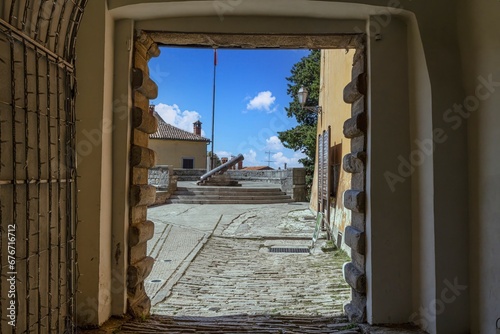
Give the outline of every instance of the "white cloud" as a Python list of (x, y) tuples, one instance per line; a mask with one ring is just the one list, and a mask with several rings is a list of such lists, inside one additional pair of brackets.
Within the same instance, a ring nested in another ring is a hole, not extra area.
[(276, 99), (276, 97), (272, 96), (272, 92), (268, 91), (262, 91), (264, 92), (260, 92), (252, 99), (250, 101), (247, 105), (247, 110), (264, 110), (268, 112), (273, 112), (277, 109), (271, 109), (271, 108), (274, 103)]
[[(194, 111), (184, 110), (182, 112), (177, 104), (170, 105), (159, 103), (155, 108), (156, 112), (160, 115), (165, 122), (172, 125), (189, 132), (193, 132), (193, 123), (200, 120), (201, 116), (198, 112)], [(202, 136), (205, 136), (205, 132), (202, 128)]]
[(257, 158), (256, 160), (257, 154), (253, 149), (250, 149), (248, 152), (243, 154), (245, 159), (243, 163), (245, 166), (254, 165), (257, 163)]
[(271, 150), (278, 151), (283, 149), (284, 147), (280, 139), (276, 136), (271, 136), (270, 138), (266, 139), (266, 149)]
[(218, 151), (216, 152), (215, 152), (219, 158), (228, 157), (226, 158), (231, 158), (232, 154), (231, 152), (225, 151)]
[(293, 156), (292, 157), (288, 157), (282, 152), (278, 152), (274, 154), (273, 153), (272, 158), (274, 167), (276, 168), (281, 167), (279, 168), (284, 168), (284, 164), (286, 163), (287, 164), (287, 168), (294, 167), (303, 167), (303, 165), (302, 164), (298, 162), (298, 160), (305, 157), (305, 154), (304, 154), (300, 152), (294, 152)]

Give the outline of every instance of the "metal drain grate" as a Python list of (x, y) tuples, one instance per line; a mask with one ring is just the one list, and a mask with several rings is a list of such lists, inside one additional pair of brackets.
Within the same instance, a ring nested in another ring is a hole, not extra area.
[(274, 253), (309, 253), (309, 248), (301, 247), (273, 247), (269, 249), (269, 252)]

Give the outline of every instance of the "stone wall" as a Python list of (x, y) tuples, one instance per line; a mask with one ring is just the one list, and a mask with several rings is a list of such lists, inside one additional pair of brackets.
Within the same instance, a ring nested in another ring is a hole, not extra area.
[(131, 174), (130, 209), (129, 250), (129, 266), (127, 272), (128, 311), (132, 316), (142, 318), (149, 315), (151, 303), (144, 289), (144, 280), (150, 274), (154, 262), (153, 258), (147, 256), (147, 242), (154, 234), (154, 223), (147, 220), (147, 207), (156, 201), (156, 188), (148, 184), (148, 169), (156, 165), (156, 155), (154, 151), (148, 148), (149, 142), (149, 135), (157, 131), (157, 119), (149, 111), (149, 100), (157, 97), (158, 91), (157, 85), (150, 79), (149, 74), (148, 62), (150, 58), (159, 56), (160, 51), (157, 46), (148, 35), (140, 32), (135, 41), (134, 64), (132, 71), (132, 86), (134, 90), (133, 98), (134, 106), (132, 113), (133, 122), (132, 137), (132, 147), (130, 156)]
[(173, 171), (174, 175), (177, 176), (177, 180), (180, 181), (199, 181), (200, 177), (207, 172), (206, 169), (185, 169), (175, 168)]
[(273, 184), (280, 185), (281, 190), (291, 197), (297, 202), (302, 202), (306, 201), (307, 188), (305, 182), (305, 168), (289, 168), (291, 169), (277, 170), (264, 170), (260, 171), (252, 170), (230, 170), (226, 172), (232, 179), (240, 181), (250, 181), (271, 183)]
[(344, 88), (344, 101), (352, 105), (352, 117), (345, 121), (343, 129), (345, 137), (351, 139), (351, 153), (344, 156), (342, 164), (344, 171), (351, 174), (351, 189), (344, 191), (344, 207), (351, 211), (351, 226), (347, 226), (344, 232), (345, 243), (351, 248), (351, 262), (345, 264), (343, 269), (345, 281), (352, 287), (352, 301), (345, 306), (345, 311), (351, 321), (356, 322), (366, 322), (366, 287), (365, 232), (366, 228), (365, 203), (366, 171), (365, 167), (366, 159), (366, 139), (365, 135), (367, 131), (366, 100), (366, 69), (365, 48), (358, 48), (356, 52), (353, 61), (352, 76), (353, 80)]
[(177, 176), (174, 175), (173, 167), (164, 165), (157, 165), (149, 170), (148, 180), (148, 184), (156, 188), (156, 193), (155, 202), (151, 206), (164, 204), (171, 196), (177, 189)]
[(162, 165), (158, 165), (149, 169), (148, 176), (148, 184), (153, 186), (157, 188), (157, 190), (167, 190), (169, 187), (170, 179), (173, 174), (173, 170), (172, 166)]

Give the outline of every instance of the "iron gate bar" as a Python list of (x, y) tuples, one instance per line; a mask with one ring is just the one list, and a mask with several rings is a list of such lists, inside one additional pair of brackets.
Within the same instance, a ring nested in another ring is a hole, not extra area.
[[(26, 235), (25, 239), (26, 255), (25, 253), (26, 261), (26, 276), (25, 280), (26, 298), (26, 306), (27, 310), (26, 315), (27, 319), (26, 323), (29, 331), (31, 324), (30, 318), (31, 312), (30, 313), (31, 292), (31, 282), (29, 273), (30, 271), (30, 248), (31, 226), (31, 211), (30, 186), (27, 182), (25, 189), (26, 215)], [(25, 159), (24, 164), (25, 180), (29, 179), (28, 161), (29, 159), (29, 132), (28, 109), (29, 99), (28, 95), (27, 66), (27, 51), (26, 44), (23, 39), (22, 47), (23, 49), (23, 72), (24, 84), (23, 88), (24, 92), (24, 130), (25, 138), (24, 147)]]
[[(19, 252), (16, 256), (18, 271), (16, 284), (18, 288), (15, 297), (19, 312), (18, 324), (25, 323), (11, 329), (15, 333), (22, 331), (55, 332), (74, 332), (74, 322), (77, 273), (75, 269), (76, 263), (76, 168), (74, 151), (76, 130), (74, 101), (76, 84), (73, 65), (0, 18), (0, 34), (7, 39), (0, 39), (9, 46), (11, 82), (10, 101), (0, 101), (1, 105), (9, 106), (11, 121), (11, 140), (5, 140), (5, 132), (3, 127), (7, 120), (0, 120), (0, 173), (4, 173), (4, 144), (12, 142), (11, 180), (0, 180), (0, 189), (7, 199), (11, 194), (12, 220), (4, 220), (6, 212), (4, 203), (0, 203), (0, 248), (5, 247), (2, 237), (5, 230), (3, 225), (14, 224), (18, 237)], [(82, 8), (73, 8), (73, 18), (77, 18), (68, 29), (75, 29), (81, 16)], [(0, 254), (0, 277), (4, 276), (3, 265), (7, 256)], [(42, 282), (44, 270), (48, 271), (48, 281)], [(54, 297), (54, 284), (57, 284), (57, 303)], [(37, 27), (44, 18), (39, 11)], [(3, 307), (0, 307), (0, 318), (4, 318)], [(0, 59), (0, 63), (8, 65), (6, 59)], [(28, 73), (33, 64), (35, 73)], [(0, 284), (0, 294), (6, 290)], [(55, 12), (55, 3), (53, 4), (51, 15)], [(15, 1), (11, 6), (11, 14), (14, 10)], [(48, 245), (42, 249), (42, 240)], [(22, 229), (23, 210), (25, 225)], [(24, 15), (23, 28), (27, 24)], [(41, 237), (46, 234), (47, 242)], [(48, 37), (51, 28), (46, 31)], [(23, 246), (25, 254), (20, 252)], [(37, 169), (33, 168), (35, 162)]]
[[(0, 186), (5, 185), (9, 185), (16, 184), (20, 185), (30, 183), (28, 184), (33, 184), (37, 185), (40, 184), (44, 184), (57, 183), (58, 181), (54, 179), (50, 180), (51, 179), (32, 179), (28, 180), (0, 180)], [(63, 183), (72, 183), (75, 181), (73, 180), (66, 180), (64, 179), (60, 181)], [(46, 163), (42, 163), (42, 165), (44, 164)]]
[(61, 13), (57, 28), (56, 32), (56, 36), (54, 48), (56, 50), (58, 50), (61, 33), (63, 20), (62, 19), (66, 10), (66, 6), (68, 2), (69, 1), (65, 1), (62, 6)]
[[(11, 67), (11, 93), (12, 131), (12, 142), (13, 176), (13, 180), (17, 179), (17, 173), (16, 162), (17, 152), (16, 145), (17, 147), (16, 132), (15, 105), (16, 97), (15, 90), (16, 92), (15, 73), (16, 73), (14, 60), (15, 55), (14, 50), (14, 40), (10, 34), (8, 37), (10, 45)], [(13, 203), (12, 205), (13, 209), (13, 221), (14, 229), (16, 232), (16, 237), (18, 229), (17, 206), (17, 185), (13, 185), (13, 195), (12, 199)], [(17, 288), (14, 296), (16, 304), (19, 308), (19, 299), (18, 292)], [(14, 333), (16, 333), (16, 327), (14, 327)], [(17, 272), (17, 262), (15, 269)]]
[[(52, 180), (52, 159), (51, 155), (52, 149), (52, 143), (56, 144), (52, 136), (52, 132), (50, 126), (52, 119), (57, 123), (57, 128), (60, 127), (58, 118), (51, 115), (52, 111), (50, 103), (51, 93), (51, 79), (50, 70), (51, 64), (48, 57), (45, 57), (45, 67), (46, 73), (44, 77), (46, 78), (45, 105), (46, 110), (47, 134), (47, 161), (44, 162), (47, 164), (47, 177), (48, 179), (47, 186), (49, 193), (49, 204), (48, 211), (49, 216), (47, 234), (49, 246), (48, 251), (48, 264), (49, 280), (47, 283), (48, 292), (47, 305), (47, 325), (51, 332), (60, 328), (58, 325), (55, 329), (52, 324), (52, 312), (53, 308), (51, 303), (52, 297), (52, 288), (54, 280), (52, 269), (52, 232), (51, 227), (53, 219), (52, 211), (53, 207), (53, 194), (52, 189), (56, 180)], [(38, 66), (38, 70), (41, 71), (40, 67), (42, 62), (39, 55), (37, 59)], [(40, 117), (42, 114), (41, 106), (37, 108)], [(59, 241), (55, 246), (61, 247), (61, 243)], [(57, 165), (59, 170), (60, 166), (58, 161)], [(56, 81), (59, 82), (59, 78), (56, 77)], [(42, 93), (41, 86), (40, 84), (40, 93)], [(59, 65), (55, 67), (59, 70)]]
[(8, 34), (9, 39), (12, 38), (17, 40), (20, 42), (24, 42), (28, 45), (30, 45), (34, 48), (38, 48), (38, 52), (43, 53), (47, 57), (54, 61), (52, 62), (58, 65), (72, 73), (74, 69), (74, 65), (44, 46), (38, 42), (33, 40), (27, 35), (23, 32), (19, 31), (13, 26), (7, 22), (0, 18), (0, 26), (3, 26), (3, 31), (6, 35)]

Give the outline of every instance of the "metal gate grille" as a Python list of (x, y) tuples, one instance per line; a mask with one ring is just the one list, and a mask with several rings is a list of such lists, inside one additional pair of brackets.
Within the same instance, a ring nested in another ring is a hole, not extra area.
[(0, 297), (1, 333), (61, 333), (74, 331), (75, 299), (77, 274), (75, 249), (76, 215), (75, 120), (74, 100), (76, 86), (73, 63), (76, 32), (83, 12), (85, 0), (34, 0), (10, 0), (0, 4), (0, 69)]

